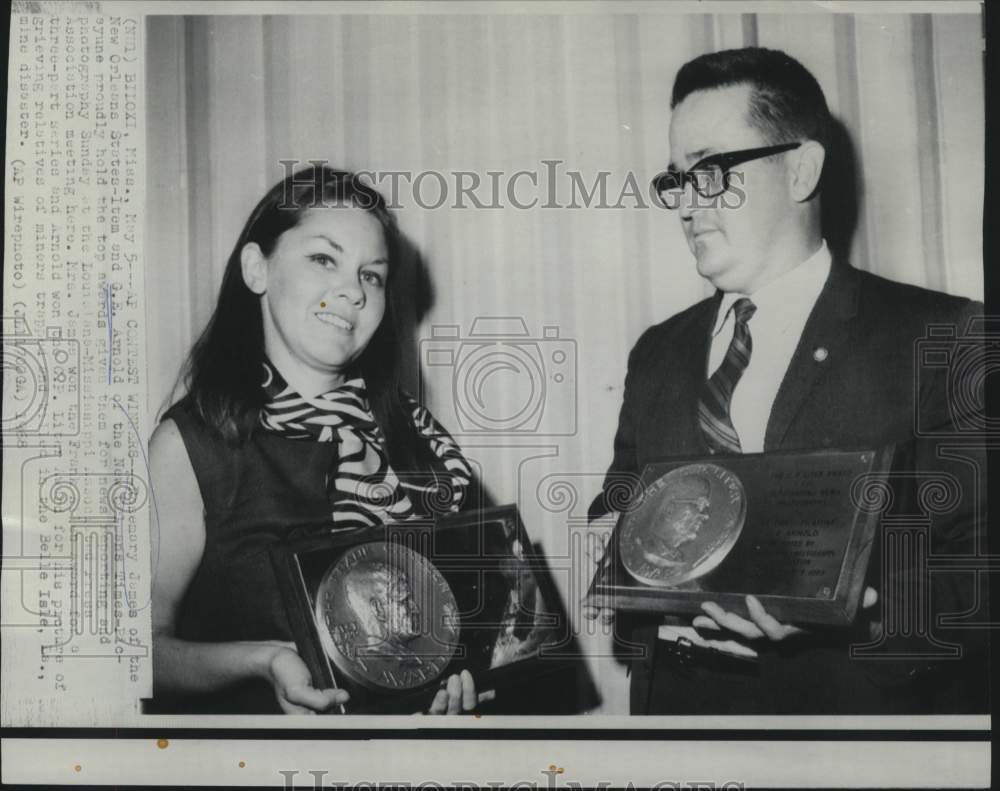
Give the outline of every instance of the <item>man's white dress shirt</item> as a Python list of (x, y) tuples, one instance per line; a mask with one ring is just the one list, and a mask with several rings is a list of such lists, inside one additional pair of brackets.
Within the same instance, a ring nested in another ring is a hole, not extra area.
[(722, 363), (733, 337), (735, 326), (735, 314), (731, 307), (741, 298), (749, 297), (756, 306), (756, 311), (748, 323), (752, 344), (750, 361), (734, 390), (731, 402), (730, 417), (739, 437), (743, 453), (763, 452), (765, 433), (772, 406), (810, 314), (828, 277), (831, 266), (831, 255), (824, 240), (817, 252), (805, 261), (751, 294), (725, 293), (720, 305), (713, 333), (707, 375), (712, 375)]

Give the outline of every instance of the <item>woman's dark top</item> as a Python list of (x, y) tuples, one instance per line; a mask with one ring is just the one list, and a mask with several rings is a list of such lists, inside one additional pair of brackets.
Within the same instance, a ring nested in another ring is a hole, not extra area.
[[(203, 557), (176, 615), (176, 638), (199, 642), (294, 640), (268, 552), (269, 547), (286, 538), (314, 533), (332, 524), (325, 479), (337, 448), (337, 443), (289, 439), (267, 431), (256, 431), (243, 446), (230, 446), (189, 409), (175, 404), (163, 417), (172, 419), (179, 429), (198, 482), (204, 506), (205, 543)], [(164, 698), (159, 695), (146, 710), (152, 713), (281, 713), (272, 686), (262, 678), (206, 695)]]

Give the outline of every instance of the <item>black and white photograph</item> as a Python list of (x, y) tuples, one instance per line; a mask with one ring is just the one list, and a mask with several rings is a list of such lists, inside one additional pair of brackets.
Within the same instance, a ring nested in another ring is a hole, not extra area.
[(3, 327), (3, 753), (14, 783), (329, 786), (371, 782), (687, 787), (988, 786), (995, 557), (988, 548), (988, 461), (999, 445), (990, 403), (1000, 324), (990, 313), (987, 20), (984, 3), (628, 2), (18, 2), (14, 3), (9, 37)]

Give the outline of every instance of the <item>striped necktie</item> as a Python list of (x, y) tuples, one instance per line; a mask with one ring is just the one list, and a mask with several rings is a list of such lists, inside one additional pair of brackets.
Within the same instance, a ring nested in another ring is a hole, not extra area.
[(730, 410), (733, 392), (750, 361), (752, 350), (752, 341), (748, 325), (750, 319), (756, 311), (756, 306), (749, 298), (741, 298), (733, 304), (735, 323), (733, 337), (722, 363), (706, 383), (702, 391), (698, 407), (698, 421), (711, 453), (730, 453), (737, 454), (742, 452), (740, 441), (731, 419)]

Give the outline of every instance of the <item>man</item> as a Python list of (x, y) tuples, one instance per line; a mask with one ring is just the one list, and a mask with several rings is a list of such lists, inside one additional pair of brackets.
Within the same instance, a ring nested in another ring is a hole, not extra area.
[(350, 570), (345, 578), (345, 589), (348, 601), (360, 627), (361, 634), (353, 646), (360, 656), (391, 657), (398, 658), (402, 667), (417, 661), (409, 645), (422, 634), (419, 609), (413, 599), (409, 581), (401, 570), (380, 562), (360, 563)]
[(702, 523), (709, 518), (709, 501), (710, 483), (699, 475), (688, 475), (678, 481), (670, 498), (664, 501), (651, 521), (648, 532), (637, 535), (635, 541), (646, 561), (661, 568), (683, 567), (687, 565), (681, 548), (696, 539)]
[[(938, 515), (931, 528), (930, 552), (958, 556), (975, 554), (975, 526), (968, 494), (976, 484), (968, 464), (937, 459), (932, 442), (914, 438), (915, 425), (946, 426), (952, 420), (943, 377), (921, 380), (914, 365), (915, 345), (933, 323), (958, 327), (960, 334), (982, 307), (974, 302), (884, 280), (833, 259), (822, 232), (823, 172), (839, 165), (827, 161), (832, 122), (820, 86), (803, 66), (782, 52), (752, 48), (703, 55), (681, 67), (673, 87), (669, 170), (655, 181), (663, 203), (677, 212), (699, 273), (716, 287), (716, 295), (645, 331), (630, 354), (623, 404), (605, 491), (622, 475), (641, 473), (646, 464), (672, 457), (801, 449), (897, 447), (894, 469), (919, 479), (897, 493), (899, 508), (915, 504), (920, 475), (959, 481), (962, 506)], [(707, 603), (692, 623), (619, 614), (619, 634), (645, 645), (644, 656), (630, 665), (632, 713), (892, 713), (984, 710), (987, 697), (980, 658), (963, 631), (963, 660), (920, 655), (852, 659), (849, 646), (874, 642), (884, 635), (882, 609), (893, 607), (901, 576), (921, 574), (917, 567), (880, 575), (881, 538), (877, 537), (863, 606), (851, 630), (803, 629), (776, 621), (752, 596), (746, 600), (749, 619)], [(935, 617), (975, 610), (975, 580), (969, 573), (932, 575), (931, 612)], [(590, 511), (594, 517), (608, 511), (599, 497)]]

